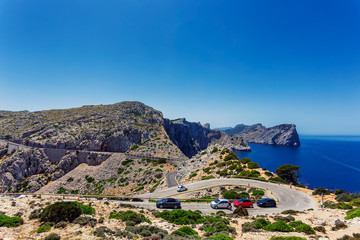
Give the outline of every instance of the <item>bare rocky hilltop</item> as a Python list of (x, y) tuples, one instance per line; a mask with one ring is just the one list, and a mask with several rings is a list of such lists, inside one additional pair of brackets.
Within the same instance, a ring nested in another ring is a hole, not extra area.
[(267, 128), (261, 124), (247, 125), (239, 124), (232, 128), (224, 130), (224, 132), (231, 136), (237, 136), (243, 138), (246, 142), (255, 143), (265, 144), (280, 145), (295, 146), (299, 146), (300, 142), (298, 134), (296, 130), (296, 126), (293, 124), (283, 124), (268, 128)]
[[(219, 144), (230, 149), (245, 150), (251, 149), (241, 137), (231, 137), (218, 130), (211, 130), (209, 124), (192, 123), (183, 119), (171, 120), (164, 118), (161, 112), (139, 102), (121, 102), (116, 104), (108, 105), (85, 106), (78, 108), (32, 112), (24, 111), (18, 112), (0, 111), (0, 139), (10, 141), (0, 142), (0, 192), (12, 192), (17, 191), (34, 192), (68, 174), (68, 178), (63, 181), (69, 186), (74, 185), (76, 175), (70, 173), (81, 168), (94, 175), (87, 174), (78, 182), (89, 186), (81, 192), (90, 193), (99, 193), (117, 187), (130, 189), (130, 186), (125, 186), (125, 182), (134, 183), (133, 190), (146, 186), (158, 186), (164, 183), (166, 172), (176, 171), (168, 164), (158, 164), (157, 162), (141, 161), (125, 164), (127, 160), (124, 153), (136, 155), (185, 160), (210, 147)], [(160, 167), (150, 171), (146, 171), (150, 164)], [(82, 188), (69, 187), (68, 192), (76, 192)], [(12, 148), (11, 143), (21, 144), (22, 148)], [(62, 188), (60, 192), (67, 190)], [(87, 168), (91, 166), (96, 168)]]

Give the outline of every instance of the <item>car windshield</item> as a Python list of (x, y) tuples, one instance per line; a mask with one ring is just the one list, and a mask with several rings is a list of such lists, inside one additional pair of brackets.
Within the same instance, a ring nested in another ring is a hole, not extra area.
[(218, 199), (217, 199), (213, 202), (218, 203), (221, 201)]

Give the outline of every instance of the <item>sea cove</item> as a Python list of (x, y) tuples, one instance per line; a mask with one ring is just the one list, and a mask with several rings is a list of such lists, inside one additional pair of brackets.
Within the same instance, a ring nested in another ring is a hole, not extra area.
[(247, 157), (251, 158), (253, 162), (258, 162), (261, 167), (266, 168), (271, 171), (275, 171), (276, 168), (284, 164), (292, 164), (300, 166), (300, 183), (307, 185), (311, 188), (320, 187), (328, 188), (332, 190), (337, 189), (342, 189), (353, 192), (360, 192), (360, 136), (300, 136), (301, 145), (297, 147), (278, 146), (259, 144), (249, 144), (252, 150), (251, 152), (237, 152), (240, 158)]

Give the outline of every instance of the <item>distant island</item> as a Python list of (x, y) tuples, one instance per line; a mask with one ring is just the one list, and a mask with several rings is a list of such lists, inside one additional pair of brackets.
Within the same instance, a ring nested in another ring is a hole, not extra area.
[(275, 145), (298, 146), (300, 145), (300, 140), (294, 124), (283, 124), (268, 128), (259, 123), (258, 124), (250, 125), (239, 124), (232, 128), (219, 128), (230, 136), (235, 136), (243, 138), (247, 142), (251, 143), (270, 144)]

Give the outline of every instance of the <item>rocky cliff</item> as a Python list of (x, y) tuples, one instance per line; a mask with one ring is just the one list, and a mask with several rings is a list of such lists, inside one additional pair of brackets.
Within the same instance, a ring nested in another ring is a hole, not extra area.
[(250, 150), (247, 144), (239, 137), (231, 137), (218, 130), (211, 130), (209, 124), (205, 124), (203, 127), (200, 123), (189, 122), (184, 118), (172, 120), (165, 119), (165, 129), (170, 138), (172, 142), (174, 142), (187, 157), (191, 157), (203, 150), (207, 148), (212, 144), (219, 143), (217, 144), (225, 145), (230, 148), (240, 150)]
[(255, 143), (267, 144), (280, 145), (295, 146), (299, 146), (300, 142), (298, 134), (296, 130), (296, 126), (293, 124), (283, 124), (268, 128), (265, 127), (260, 124), (251, 125), (251, 126), (240, 124), (233, 128), (223, 131), (232, 136), (237, 136), (243, 138), (246, 142)]

